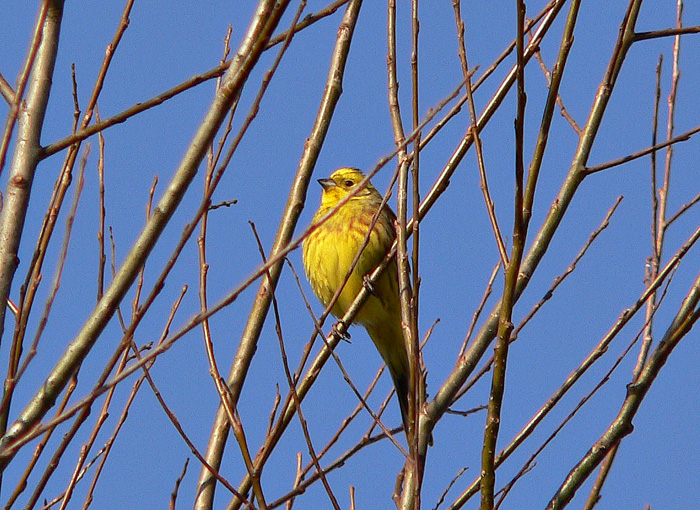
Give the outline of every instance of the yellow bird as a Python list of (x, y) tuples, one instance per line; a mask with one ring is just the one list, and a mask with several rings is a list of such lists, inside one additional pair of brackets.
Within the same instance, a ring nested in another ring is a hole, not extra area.
[[(315, 293), (325, 307), (329, 304), (333, 295), (343, 283), (353, 261), (364, 243), (373, 217), (381, 206), (382, 196), (370, 182), (367, 186), (350, 199), (333, 215), (306, 238), (303, 244), (303, 255), (305, 272)], [(402, 330), (396, 261), (393, 261), (375, 284), (370, 295), (356, 316), (354, 322), (364, 326), (388, 368), (394, 383), (400, 407), (404, 428), (408, 434), (409, 361)], [(363, 286), (364, 277), (375, 269), (390, 248), (396, 236), (394, 227), (395, 215), (386, 204), (378, 216), (367, 244), (331, 312), (340, 319), (346, 312)], [(353, 168), (340, 168), (329, 177), (318, 181), (323, 188), (321, 204), (313, 219), (313, 223), (318, 222), (344, 198), (350, 194), (364, 177), (361, 171)]]

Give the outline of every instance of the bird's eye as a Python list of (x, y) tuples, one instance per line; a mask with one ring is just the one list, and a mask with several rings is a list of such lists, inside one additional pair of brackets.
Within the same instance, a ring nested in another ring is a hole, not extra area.
[(349, 188), (350, 187), (351, 187), (355, 184), (353, 180), (349, 180), (349, 179), (344, 181), (344, 185)]

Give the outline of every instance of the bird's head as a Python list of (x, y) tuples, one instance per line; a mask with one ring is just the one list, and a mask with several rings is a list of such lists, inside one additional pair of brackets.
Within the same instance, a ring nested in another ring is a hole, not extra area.
[[(360, 170), (353, 168), (341, 168), (337, 170), (328, 178), (317, 180), (323, 188), (322, 200), (322, 204), (328, 207), (332, 207), (349, 194), (355, 191), (357, 185), (363, 180), (365, 176)], [(379, 196), (378, 192), (370, 182), (367, 182), (363, 189), (355, 194), (353, 198), (360, 198), (374, 195)]]

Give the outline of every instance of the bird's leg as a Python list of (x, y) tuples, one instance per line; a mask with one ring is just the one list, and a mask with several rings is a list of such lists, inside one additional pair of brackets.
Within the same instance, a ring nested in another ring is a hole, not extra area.
[(384, 307), (386, 304), (380, 295), (376, 292), (376, 288), (374, 283), (368, 274), (363, 276), (363, 285), (373, 297), (377, 298), (381, 302)]
[[(351, 337), (349, 333), (347, 324), (340, 319), (332, 326), (332, 331), (333, 335), (337, 337), (341, 340), (343, 340), (349, 343)], [(341, 325), (343, 330), (341, 332)]]
[(370, 293), (375, 296), (376, 296), (376, 291), (374, 283), (371, 280), (368, 274), (363, 275), (363, 285), (368, 291)]

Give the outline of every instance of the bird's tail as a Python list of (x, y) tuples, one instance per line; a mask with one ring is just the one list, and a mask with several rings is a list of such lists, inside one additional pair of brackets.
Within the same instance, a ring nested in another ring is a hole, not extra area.
[(399, 321), (383, 321), (379, 323), (367, 326), (368, 333), (387, 366), (394, 384), (401, 413), (405, 433), (408, 434), (409, 428), (408, 423), (409, 404), (408, 400), (410, 380), (409, 363), (407, 351), (401, 326)]

